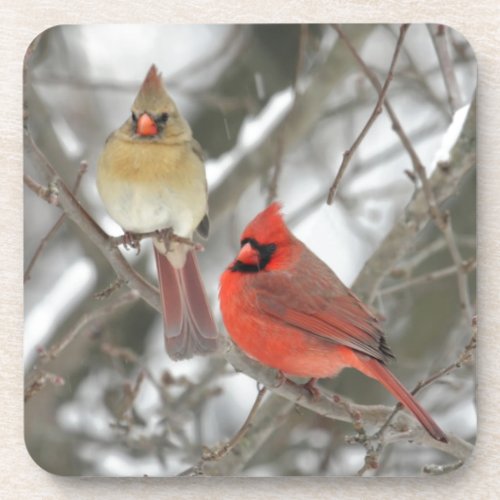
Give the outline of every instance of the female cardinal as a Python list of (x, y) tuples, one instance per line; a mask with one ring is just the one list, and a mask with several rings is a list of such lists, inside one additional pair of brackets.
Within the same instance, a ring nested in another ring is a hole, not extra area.
[(207, 213), (207, 186), (201, 148), (192, 136), (191, 129), (168, 94), (154, 64), (150, 69), (133, 104), (131, 115), (121, 127), (109, 136), (99, 161), (97, 175), (97, 184), (100, 195), (109, 213), (132, 239), (134, 233), (143, 233), (159, 230), (159, 236), (153, 240), (164, 314), (166, 350), (172, 359), (184, 359), (196, 354), (205, 354), (217, 349), (217, 332), (201, 279), (195, 255), (188, 245), (177, 242), (165, 243), (164, 230), (168, 229), (180, 237), (191, 238), (196, 229), (205, 238), (208, 234), (209, 225)]
[(334, 376), (344, 368), (351, 367), (380, 382), (411, 411), (431, 436), (439, 441), (447, 442), (446, 436), (430, 416), (388, 369), (385, 364), (393, 356), (385, 340), (378, 320), (369, 310), (340, 280), (335, 273), (288, 230), (280, 213), (280, 204), (273, 203), (251, 221), (242, 234), (240, 250), (237, 257), (221, 276), (219, 297), (223, 320), (232, 339), (247, 355), (286, 374), (311, 378), (306, 387), (313, 391), (316, 379)]

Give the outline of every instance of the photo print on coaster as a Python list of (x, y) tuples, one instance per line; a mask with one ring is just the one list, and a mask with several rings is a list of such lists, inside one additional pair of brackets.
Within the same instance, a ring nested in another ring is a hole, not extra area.
[(35, 462), (50, 473), (67, 476), (429, 476), (459, 469), (473, 452), (477, 427), (475, 396), (476, 294), (476, 61), (472, 48), (460, 33), (442, 24), (288, 25), (106, 25), (56, 26), (40, 34), (27, 49), (24, 68), (24, 287), (25, 444)]

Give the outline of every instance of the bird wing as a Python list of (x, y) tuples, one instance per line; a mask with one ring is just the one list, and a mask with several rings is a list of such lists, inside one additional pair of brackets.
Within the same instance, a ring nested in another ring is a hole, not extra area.
[(256, 288), (257, 305), (265, 313), (273, 317), (274, 321), (280, 321), (326, 341), (351, 348), (384, 362), (394, 357), (386, 343), (380, 326), (380, 322), (325, 264), (318, 259), (322, 266), (315, 265), (303, 268), (301, 274), (278, 271), (263, 272), (255, 282)]
[(197, 140), (193, 138), (191, 140), (191, 147), (193, 151), (204, 164), (205, 159), (205, 155), (203, 150), (201, 146)]
[(197, 227), (196, 231), (202, 238), (207, 239), (209, 235), (210, 225), (210, 221), (207, 213)]
[[(196, 230), (197, 232), (202, 238), (207, 239), (209, 234), (210, 225), (209, 216), (208, 218), (208, 211), (198, 226)], [(191, 146), (192, 150), (203, 163), (205, 160), (205, 156), (202, 148), (198, 141), (193, 138), (191, 140)], [(206, 178), (205, 175), (205, 189), (207, 192), (208, 188)]]

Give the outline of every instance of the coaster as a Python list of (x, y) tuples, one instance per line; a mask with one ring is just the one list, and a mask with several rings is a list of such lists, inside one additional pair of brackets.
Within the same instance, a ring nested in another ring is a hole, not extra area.
[(25, 443), (37, 465), (54, 474), (69, 476), (429, 476), (459, 469), (473, 452), (477, 425), (475, 398), (476, 294), (476, 61), (470, 45), (459, 33), (444, 25), (139, 25), (58, 26), (41, 33), (27, 49), (24, 68), (25, 220)]

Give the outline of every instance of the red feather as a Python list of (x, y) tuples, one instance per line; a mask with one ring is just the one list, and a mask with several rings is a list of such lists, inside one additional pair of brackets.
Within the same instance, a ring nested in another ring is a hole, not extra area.
[(315, 378), (332, 377), (345, 367), (352, 367), (377, 380), (408, 408), (435, 439), (446, 441), (446, 436), (429, 415), (384, 365), (393, 356), (385, 341), (379, 320), (341, 281), (329, 267), (316, 256), (288, 230), (280, 213), (280, 205), (275, 203), (259, 214), (247, 227), (242, 235), (245, 257), (248, 253), (248, 241), (256, 253), (266, 258), (255, 268), (236, 259), (222, 275), (220, 287), (220, 302), (223, 319), (229, 334), (238, 346), (252, 358), (291, 375)]
[(186, 262), (182, 268), (176, 269), (164, 255), (155, 248), (155, 255), (157, 266), (165, 327), (165, 339), (166, 349), (170, 357), (175, 360), (185, 359), (197, 354), (203, 355), (213, 352), (217, 349), (217, 331), (204, 289), (196, 257), (193, 251), (189, 251), (186, 256)]

